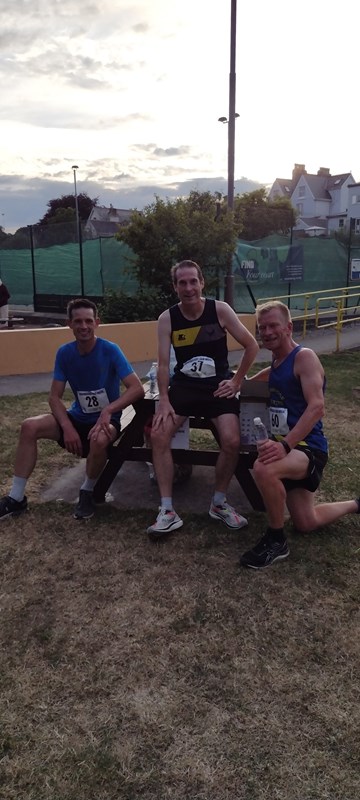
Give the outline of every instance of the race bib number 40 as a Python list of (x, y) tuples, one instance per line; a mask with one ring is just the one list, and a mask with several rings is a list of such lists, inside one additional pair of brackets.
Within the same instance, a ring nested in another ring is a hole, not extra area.
[(269, 410), (270, 418), (270, 428), (272, 436), (280, 435), (285, 436), (289, 431), (287, 419), (288, 415), (288, 409), (279, 407), (274, 407), (270, 406)]
[(91, 414), (99, 412), (109, 404), (108, 396), (104, 387), (102, 389), (86, 391), (77, 391), (78, 399), (82, 412), (86, 414)]
[(195, 378), (207, 378), (216, 376), (215, 362), (212, 358), (205, 356), (198, 356), (190, 359), (184, 363), (181, 369), (181, 372), (188, 377)]

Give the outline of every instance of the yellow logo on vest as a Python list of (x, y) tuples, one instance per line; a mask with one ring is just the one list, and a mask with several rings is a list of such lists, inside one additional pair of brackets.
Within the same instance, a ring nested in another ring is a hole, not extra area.
[(172, 343), (174, 347), (189, 346), (194, 344), (197, 338), (201, 328), (201, 326), (196, 326), (196, 327), (173, 331), (172, 338)]

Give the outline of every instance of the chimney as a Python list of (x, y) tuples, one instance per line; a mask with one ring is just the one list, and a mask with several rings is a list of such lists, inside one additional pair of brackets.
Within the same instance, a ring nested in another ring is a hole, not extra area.
[(293, 181), (297, 181), (302, 174), (307, 174), (307, 172), (304, 164), (300, 164), (294, 163), (294, 168), (292, 174), (292, 179)]
[(318, 176), (325, 177), (329, 177), (330, 175), (330, 168), (320, 167), (317, 173)]

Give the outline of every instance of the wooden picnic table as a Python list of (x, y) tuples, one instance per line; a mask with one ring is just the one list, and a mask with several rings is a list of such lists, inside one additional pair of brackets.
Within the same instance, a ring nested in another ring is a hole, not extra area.
[[(156, 396), (151, 395), (149, 391), (149, 384), (145, 384), (145, 397), (123, 411), (121, 419), (121, 431), (119, 439), (114, 444), (111, 449), (108, 461), (94, 488), (94, 500), (99, 503), (104, 502), (106, 493), (125, 461), (152, 462), (152, 449), (144, 445), (144, 427), (155, 412)], [(254, 510), (264, 510), (263, 500), (253, 479), (251, 470), (257, 455), (256, 445), (242, 441), (240, 446), (238, 463), (234, 474), (247, 498)], [(186, 464), (208, 466), (215, 466), (219, 453), (218, 449), (197, 449), (192, 441), (188, 449), (177, 448), (172, 450), (173, 457), (177, 464)], [(258, 416), (267, 404), (268, 400), (267, 384), (259, 382), (251, 382), (243, 381), (240, 399), (240, 411), (242, 402), (253, 408), (253, 416)], [(217, 442), (217, 431), (211, 420), (204, 417), (189, 417), (190, 429), (210, 430)]]

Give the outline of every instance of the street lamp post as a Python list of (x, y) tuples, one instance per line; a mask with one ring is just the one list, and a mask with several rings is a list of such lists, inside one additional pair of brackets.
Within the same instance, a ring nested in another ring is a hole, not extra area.
[[(228, 172), (227, 205), (228, 209), (232, 212), (234, 207), (234, 184), (235, 162), (235, 119), (240, 116), (235, 111), (236, 83), (236, 22), (237, 0), (231, 0), (231, 17), (230, 40), (230, 62), (229, 85), (229, 111), (228, 118), (223, 116), (217, 121), (228, 124)], [(233, 309), (234, 305), (234, 278), (232, 266), (232, 257), (230, 256), (227, 266), (227, 270), (225, 278), (224, 297), (225, 300)]]
[(81, 290), (81, 296), (84, 297), (84, 278), (83, 261), (82, 242), (81, 225), (79, 213), (78, 200), (77, 189), (76, 170), (78, 169), (78, 165), (73, 165), (72, 167), (74, 179), (75, 208), (76, 212), (76, 221), (77, 235), (79, 247), (80, 270)]
[[(230, 62), (229, 85), (229, 104), (228, 127), (228, 188), (227, 205), (229, 210), (233, 211), (234, 203), (234, 184), (235, 162), (235, 108), (236, 86), (236, 22), (237, 0), (231, 0), (231, 16), (230, 39)], [(232, 263), (232, 257), (230, 257), (228, 262), (225, 283), (224, 299), (233, 309), (234, 305), (234, 279)]]

